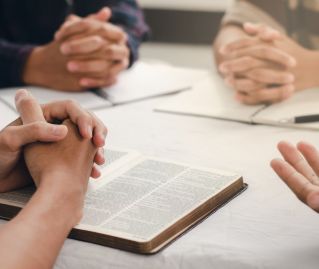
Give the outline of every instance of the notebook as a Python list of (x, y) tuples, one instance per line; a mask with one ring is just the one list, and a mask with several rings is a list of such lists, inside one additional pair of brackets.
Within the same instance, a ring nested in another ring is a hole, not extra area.
[(234, 91), (226, 86), (218, 74), (213, 73), (201, 81), (196, 83), (191, 91), (179, 94), (173, 97), (169, 98), (164, 102), (159, 104), (155, 109), (156, 111), (212, 118), (242, 122), (252, 124), (260, 124), (314, 130), (319, 130), (319, 122), (306, 123), (300, 124), (293, 123), (291, 120), (298, 116), (311, 115), (319, 114), (319, 89), (309, 89), (295, 93), (291, 98), (280, 103), (269, 105), (260, 105), (250, 106), (239, 103), (234, 97)]
[[(161, 62), (137, 62), (132, 68), (121, 73), (116, 84), (110, 87), (96, 90), (78, 93), (67, 92), (63, 92), (45, 88), (28, 86), (26, 88), (38, 99), (40, 103), (45, 103), (53, 101), (70, 99), (79, 102), (85, 109), (99, 109), (141, 100), (182, 91), (190, 89), (194, 83), (206, 76), (207, 71), (199, 69), (183, 68), (177, 67)], [(15, 93), (18, 88), (11, 88), (7, 89), (0, 89), (0, 99), (14, 109), (14, 97)]]
[[(187, 165), (143, 156), (137, 152), (124, 150), (114, 150), (108, 149), (106, 153), (107, 164), (102, 167), (102, 179), (90, 181), (84, 209), (84, 216), (80, 223), (73, 229), (69, 236), (71, 238), (142, 254), (154, 254), (172, 242), (188, 230), (193, 227), (247, 188), (241, 176), (231, 172), (220, 171), (215, 169), (194, 167)], [(4, 219), (11, 219), (27, 202), (34, 192), (34, 188), (30, 187), (17, 191), (0, 194), (0, 217)]]

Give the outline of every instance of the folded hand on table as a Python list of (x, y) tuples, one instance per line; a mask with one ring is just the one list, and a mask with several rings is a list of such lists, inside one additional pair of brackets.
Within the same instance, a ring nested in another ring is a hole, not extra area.
[(271, 162), (271, 166), (278, 175), (296, 195), (300, 200), (314, 210), (319, 213), (319, 153), (315, 147), (307, 143), (303, 142), (299, 143), (296, 147), (286, 142), (280, 142), (278, 148), (285, 160), (276, 159)]
[(317, 77), (312, 70), (314, 65), (313, 52), (302, 47), (289, 37), (267, 26), (247, 23), (244, 27), (247, 37), (232, 42), (221, 48), (220, 53), (224, 55), (224, 61), (220, 64), (219, 69), (225, 78), (226, 83), (236, 90), (236, 98), (240, 101), (246, 104), (273, 103), (282, 101), (292, 96), (295, 91), (305, 89), (315, 85), (319, 85)]
[(127, 43), (127, 35), (120, 27), (116, 26), (109, 22), (111, 15), (111, 10), (104, 7), (101, 11), (94, 15), (83, 18), (73, 15), (64, 23), (54, 37), (57, 41), (62, 43), (60, 49), (62, 54), (68, 57), (67, 67), (68, 71), (81, 77), (80, 84), (83, 87), (91, 87), (89, 88), (108, 86), (114, 84), (119, 73), (128, 67), (130, 52)]
[(57, 90), (70, 91), (81, 91), (93, 88), (109, 86), (115, 83), (118, 75), (121, 71), (127, 68), (129, 64), (130, 51), (127, 44), (127, 34), (120, 28), (108, 22), (111, 16), (111, 10), (104, 7), (101, 11), (84, 18), (73, 15), (69, 16), (65, 22), (56, 33), (54, 40), (47, 45), (36, 47), (32, 52), (26, 63), (23, 76), (23, 80), (27, 84), (52, 88)]
[[(102, 164), (104, 160), (103, 148), (107, 131), (103, 124), (92, 114), (86, 111), (72, 101), (63, 101), (51, 103), (42, 106), (39, 106), (34, 98), (26, 90), (20, 90), (16, 96), (16, 105), (21, 117), (10, 124), (0, 132), (0, 192), (4, 192), (23, 187), (32, 182), (25, 160), (23, 154), (24, 147), (37, 141), (46, 142), (54, 142), (63, 141), (68, 138), (68, 126), (52, 124), (58, 121), (62, 122), (68, 119), (76, 125), (81, 136), (85, 139), (92, 140), (94, 145), (99, 148), (94, 159), (96, 164)], [(96, 167), (92, 167), (91, 174), (92, 177), (99, 177), (99, 172)], [(43, 161), (48, 163), (42, 169), (48, 166), (51, 161), (49, 157), (43, 157)], [(33, 114), (37, 115), (37, 120), (28, 120)], [(55, 144), (47, 144), (54, 152)], [(60, 158), (62, 162), (64, 154), (60, 153)], [(79, 156), (74, 156), (75, 160)], [(64, 164), (69, 165), (68, 161)]]

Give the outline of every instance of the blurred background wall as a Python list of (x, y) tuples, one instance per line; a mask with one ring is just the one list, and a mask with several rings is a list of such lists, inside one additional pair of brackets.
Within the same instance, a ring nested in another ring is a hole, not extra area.
[(152, 42), (182, 43), (193, 44), (210, 44), (217, 33), (219, 24), (225, 10), (232, 0), (139, 0), (139, 1), (145, 12), (146, 19), (152, 29)]

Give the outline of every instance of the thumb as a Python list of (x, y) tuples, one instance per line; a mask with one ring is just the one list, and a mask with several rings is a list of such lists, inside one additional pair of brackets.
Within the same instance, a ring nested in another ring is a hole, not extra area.
[(10, 139), (5, 139), (7, 146), (11, 151), (17, 151), (21, 149), (25, 145), (39, 141), (42, 142), (54, 142), (59, 141), (65, 138), (67, 134), (68, 130), (66, 126), (62, 125), (56, 125), (47, 123), (47, 122), (38, 121), (34, 122), (24, 125), (18, 126), (11, 126), (5, 129), (2, 135)]
[(112, 16), (112, 12), (110, 8), (106, 7), (102, 8), (101, 10), (96, 13), (89, 16), (87, 17), (98, 20), (103, 22), (106, 21), (110, 20), (111, 16)]

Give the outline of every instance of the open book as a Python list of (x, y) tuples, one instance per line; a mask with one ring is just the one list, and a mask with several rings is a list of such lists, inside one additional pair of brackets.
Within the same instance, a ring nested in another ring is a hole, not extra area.
[[(163, 95), (174, 93), (190, 89), (194, 83), (198, 81), (207, 75), (207, 71), (196, 69), (184, 68), (176, 67), (163, 63), (156, 62), (156, 63), (137, 62), (132, 68), (121, 73), (116, 84), (110, 87), (101, 89), (91, 92), (71, 93), (73, 92), (64, 92), (38, 87), (26, 87), (41, 103), (45, 103), (58, 100), (65, 100), (69, 99), (74, 100), (81, 104), (85, 109), (96, 109), (109, 107), (115, 105), (123, 104)], [(15, 93), (18, 88), (11, 88), (7, 89), (0, 89), (0, 96), (1, 100), (14, 109), (14, 97)]]
[[(143, 254), (150, 254), (158, 251), (244, 190), (247, 186), (241, 177), (233, 173), (209, 169), (204, 169), (157, 159), (144, 157), (137, 153), (121, 150), (106, 150), (107, 164), (103, 167), (102, 178), (98, 180), (91, 180), (86, 200), (83, 219), (71, 232), (70, 237), (75, 239)], [(27, 188), (22, 190), (0, 194), (0, 217), (6, 219), (11, 219), (26, 204), (33, 192), (34, 188)]]
[(179, 94), (169, 99), (156, 107), (156, 111), (190, 115), (236, 121), (253, 124), (261, 124), (288, 127), (319, 130), (319, 122), (296, 124), (291, 121), (296, 117), (306, 115), (319, 115), (319, 89), (310, 89), (295, 93), (291, 98), (280, 103), (271, 105), (265, 105), (249, 106), (241, 104), (234, 98), (234, 91), (226, 87), (223, 81), (218, 74), (211, 74), (203, 80), (197, 83), (193, 86), (193, 90)]

